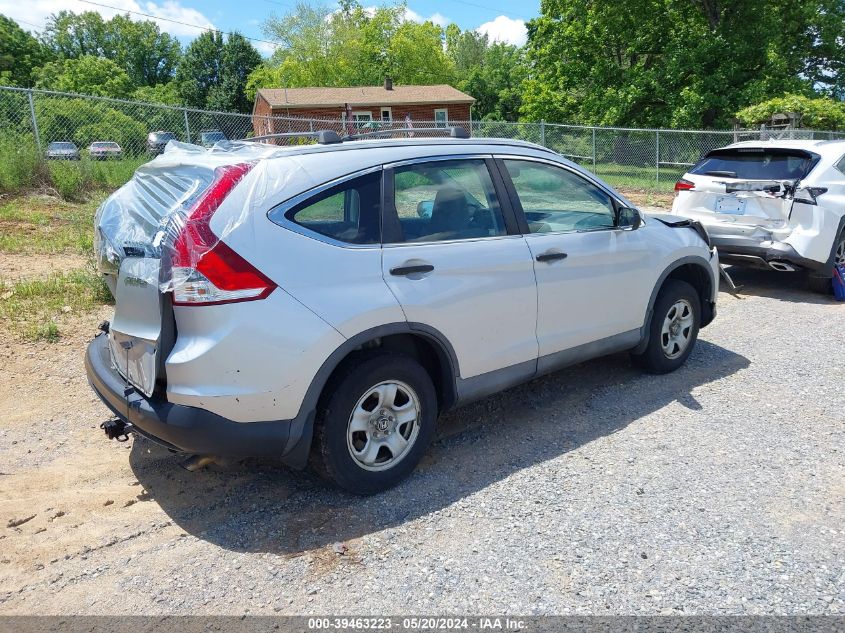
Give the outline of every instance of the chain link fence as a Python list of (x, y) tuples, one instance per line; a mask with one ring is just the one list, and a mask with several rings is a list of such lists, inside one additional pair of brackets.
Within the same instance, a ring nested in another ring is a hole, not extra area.
[[(72, 143), (79, 151), (63, 157), (84, 160), (111, 157), (129, 163), (128, 168), (139, 165), (164, 147), (150, 133), (165, 132), (165, 137), (209, 146), (222, 139), (241, 139), (268, 134), (297, 134), (331, 129), (342, 135), (385, 132), (405, 127), (405, 121), (373, 122), (276, 117), (210, 111), (48, 91), (0, 87), (0, 161), (16, 161), (19, 170), (57, 152), (49, 152), (51, 143)], [(614, 186), (656, 190), (671, 190), (675, 182), (708, 151), (741, 140), (776, 138), (803, 139), (845, 139), (845, 133), (799, 129), (710, 131), (641, 129), (579, 126), (542, 122), (482, 121), (449, 121), (447, 125), (464, 127), (472, 136), (524, 140), (545, 146), (594, 172)], [(446, 128), (443, 121), (412, 121), (415, 136), (437, 135), (436, 129)], [(117, 142), (120, 154), (92, 153), (92, 142)], [(274, 139), (278, 143), (303, 143), (311, 140), (296, 137)]]

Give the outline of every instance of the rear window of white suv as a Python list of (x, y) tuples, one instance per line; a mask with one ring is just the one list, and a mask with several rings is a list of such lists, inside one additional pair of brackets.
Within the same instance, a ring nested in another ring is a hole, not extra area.
[(806, 176), (818, 160), (817, 156), (809, 152), (798, 150), (755, 148), (732, 148), (712, 151), (693, 168), (689, 173), (709, 176), (750, 180), (796, 180)]

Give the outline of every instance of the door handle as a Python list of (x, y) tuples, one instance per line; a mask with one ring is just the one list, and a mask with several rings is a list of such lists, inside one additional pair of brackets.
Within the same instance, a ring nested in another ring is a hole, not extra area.
[(390, 269), (390, 274), (394, 276), (406, 276), (411, 274), (432, 272), (434, 270), (434, 266), (430, 264), (421, 264), (415, 265), (402, 266)]
[(567, 253), (551, 251), (546, 252), (536, 256), (536, 261), (541, 262), (550, 262), (560, 260), (567, 258)]

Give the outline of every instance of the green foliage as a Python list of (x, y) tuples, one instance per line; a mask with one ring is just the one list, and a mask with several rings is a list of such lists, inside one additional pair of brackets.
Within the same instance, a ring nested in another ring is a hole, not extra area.
[(47, 61), (50, 56), (49, 51), (35, 38), (23, 29), (13, 20), (0, 14), (0, 84), (24, 87), (32, 86), (32, 71)]
[(834, 93), (841, 88), (840, 70), (845, 59), (845, 49), (836, 43), (845, 35), (845, 5), (839, 0), (726, 0), (722, 2), (678, 0), (631, 0), (621, 4), (612, 0), (545, 0), (540, 17), (530, 21), (527, 53), (532, 75), (525, 83), (525, 101), (521, 112), (528, 118), (595, 124), (685, 127), (729, 126), (731, 115), (742, 107), (788, 92), (810, 94), (817, 89)]
[(225, 111), (250, 112), (253, 101), (247, 97), (245, 89), (248, 76), (261, 62), (261, 56), (246, 38), (237, 33), (231, 34), (225, 42), (220, 32), (205, 32), (190, 44), (177, 68), (175, 82), (180, 97), (184, 103), (194, 107)]
[(51, 182), (58, 194), (65, 200), (81, 200), (90, 180), (90, 174), (87, 163), (66, 161), (51, 161), (48, 163)]
[(247, 94), (252, 99), (258, 88), (273, 86), (301, 87), (310, 86), (356, 86), (381, 84), (385, 76), (390, 76), (399, 84), (428, 84), (455, 83), (454, 63), (443, 50), (444, 29), (430, 22), (421, 24), (405, 20), (406, 6), (401, 4), (366, 9), (356, 2), (343, 0), (338, 11), (332, 12), (327, 8), (301, 4), (284, 17), (269, 19), (264, 26), (266, 34), (282, 44), (271, 59), (253, 72), (247, 84)]
[(34, 187), (43, 174), (41, 163), (32, 135), (12, 133), (8, 132), (0, 135), (0, 192), (15, 192)]
[(177, 106), (183, 105), (176, 83), (173, 80), (166, 83), (157, 84), (154, 86), (141, 86), (134, 91), (131, 96), (132, 100), (148, 103), (154, 103)]
[(515, 46), (501, 43), (488, 43), (486, 35), (481, 35), (468, 30), (451, 44), (447, 35), (447, 53), (455, 58), (459, 79), (457, 87), (475, 98), (474, 111), (476, 119), (517, 121), (522, 101), (523, 83), (527, 74), (523, 50)]
[(181, 46), (177, 40), (168, 34), (160, 32), (156, 22), (131, 20), (127, 15), (117, 15), (106, 21), (97, 12), (84, 12), (78, 15), (68, 11), (61, 11), (49, 18), (43, 39), (46, 45), (56, 56), (66, 59), (76, 59), (86, 56), (103, 57), (116, 63), (125, 72), (133, 86), (152, 86), (170, 81), (181, 56)]
[(36, 87), (41, 88), (83, 94), (124, 98), (129, 96), (134, 87), (127, 73), (114, 62), (108, 59), (91, 55), (86, 55), (73, 59), (64, 59), (47, 63), (36, 71)]
[(836, 130), (845, 128), (845, 104), (841, 101), (836, 101), (828, 97), (810, 98), (803, 95), (789, 94), (785, 96), (767, 100), (761, 103), (744, 108), (736, 113), (736, 118), (744, 125), (749, 127), (768, 122), (774, 114), (798, 113), (802, 116), (801, 123), (803, 127), (825, 130)]
[(60, 141), (72, 141), (82, 150), (94, 141), (115, 141), (122, 147), (125, 153), (136, 154), (144, 151), (147, 131), (146, 125), (106, 102), (83, 99), (54, 97), (47, 99), (37, 99), (35, 105), (43, 142)]

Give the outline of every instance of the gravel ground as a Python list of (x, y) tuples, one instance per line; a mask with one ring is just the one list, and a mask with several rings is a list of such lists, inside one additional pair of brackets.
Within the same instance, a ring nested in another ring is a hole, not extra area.
[[(451, 413), (441, 421), (441, 435), (416, 473), (398, 489), (364, 500), (328, 489), (311, 477), (267, 463), (231, 464), (189, 474), (178, 467), (179, 459), (142, 440), (109, 443), (95, 427), (107, 414), (87, 387), (80, 367), (85, 336), (56, 345), (0, 343), (0, 612), (8, 614), (320, 614), (497, 613), (528, 614), (845, 614), (845, 420), (845, 305), (807, 293), (799, 276), (733, 269), (736, 281), (746, 286), (742, 300), (721, 293), (718, 319), (705, 331), (686, 367), (669, 376), (642, 376), (623, 354), (577, 366)], [(92, 333), (99, 314), (84, 325)]]

